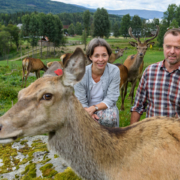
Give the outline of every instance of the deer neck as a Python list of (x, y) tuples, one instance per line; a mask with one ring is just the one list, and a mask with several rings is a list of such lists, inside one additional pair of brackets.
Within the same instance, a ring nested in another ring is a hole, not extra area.
[(69, 104), (68, 109), (68, 113), (66, 117), (67, 121), (63, 128), (55, 132), (50, 133), (49, 138), (49, 144), (50, 148), (55, 150), (59, 154), (60, 154), (65, 161), (77, 172), (81, 172), (80, 174), (86, 179), (95, 179), (104, 180), (109, 179), (107, 173), (112, 165), (112, 161), (115, 166), (117, 161), (121, 161), (123, 153), (123, 143), (121, 146), (120, 138), (115, 137), (112, 133), (112, 137), (106, 129), (102, 127), (96, 122), (92, 119), (84, 109), (78, 100), (74, 97)]
[(138, 73), (138, 70), (143, 60), (144, 56), (140, 56), (139, 54), (140, 53), (136, 54), (134, 60), (132, 61), (134, 61), (129, 71), (137, 71)]

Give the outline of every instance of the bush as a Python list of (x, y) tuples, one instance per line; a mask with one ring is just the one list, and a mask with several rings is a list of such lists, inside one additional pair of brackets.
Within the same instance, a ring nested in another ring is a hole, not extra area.
[(0, 87), (0, 100), (3, 100), (8, 99), (12, 100), (16, 99), (18, 94), (14, 89), (4, 86), (5, 87)]

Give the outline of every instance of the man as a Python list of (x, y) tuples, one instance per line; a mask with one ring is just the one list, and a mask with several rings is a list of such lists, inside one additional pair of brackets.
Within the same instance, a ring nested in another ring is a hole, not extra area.
[(165, 59), (162, 61), (148, 66), (144, 72), (142, 77), (137, 91), (134, 105), (131, 109), (131, 124), (135, 123), (135, 122), (139, 121), (140, 117), (145, 110), (147, 105), (146, 113), (146, 117), (159, 116), (167, 116), (169, 117), (180, 116), (180, 29), (174, 28), (176, 29), (171, 29), (166, 32), (164, 36), (164, 42), (163, 46)]

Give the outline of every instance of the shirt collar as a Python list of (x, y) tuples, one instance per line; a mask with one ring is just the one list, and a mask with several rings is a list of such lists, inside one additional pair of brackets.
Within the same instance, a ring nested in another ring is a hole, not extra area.
[[(161, 61), (159, 65), (161, 71), (162, 70), (167, 70), (165, 66), (165, 59), (162, 61)], [(177, 70), (179, 70), (180, 72), (180, 65), (179, 65)], [(175, 69), (173, 72), (176, 71)]]

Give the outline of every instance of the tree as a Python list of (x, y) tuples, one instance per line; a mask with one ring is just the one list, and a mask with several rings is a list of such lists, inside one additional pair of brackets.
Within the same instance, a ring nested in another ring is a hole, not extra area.
[(9, 32), (2, 30), (4, 31), (0, 31), (0, 56), (1, 56), (7, 53), (8, 47), (9, 49), (9, 45), (10, 33)]
[[(56, 33), (55, 26), (54, 22), (55, 18), (53, 14), (50, 13), (46, 15), (46, 20), (45, 18), (46, 24), (45, 28), (46, 26), (45, 36), (48, 37), (48, 44), (49, 46), (50, 42), (53, 42), (54, 40), (55, 35)], [(48, 47), (47, 45), (47, 57), (48, 55)]]
[(55, 53), (55, 47), (59, 46), (61, 42), (62, 44), (63, 40), (63, 31), (62, 30), (63, 26), (61, 21), (57, 15), (54, 15), (54, 25), (55, 31), (53, 40), (54, 46), (54, 55)]
[(172, 21), (176, 16), (176, 12), (175, 14), (177, 8), (176, 4), (170, 4), (168, 7), (167, 11), (165, 12), (164, 13), (164, 18), (167, 22), (167, 24), (169, 27)]
[(179, 5), (176, 10), (175, 14), (176, 20), (177, 21), (179, 26), (180, 26), (180, 5)]
[(132, 31), (135, 36), (139, 36), (141, 31), (142, 26), (142, 22), (139, 16), (138, 15), (134, 15), (132, 19), (131, 24)]
[(129, 37), (128, 30), (130, 26), (130, 20), (131, 18), (129, 14), (126, 14), (128, 15), (124, 15), (122, 18), (121, 22), (120, 26), (121, 25), (120, 29), (120, 33), (122, 36), (127, 38), (128, 35)]
[(20, 29), (15, 25), (9, 24), (4, 30), (8, 31), (10, 34), (12, 39), (12, 43), (13, 41), (16, 45), (17, 49), (18, 52), (19, 42), (19, 35)]
[[(39, 35), (45, 37), (47, 29), (46, 28), (46, 15), (44, 13), (40, 13), (38, 14), (39, 24), (39, 30), (38, 28), (39, 32)], [(41, 49), (40, 54), (41, 52), (41, 59), (42, 57), (42, 39), (41, 42)]]
[(105, 36), (106, 36), (107, 39), (110, 35), (110, 22), (108, 13), (106, 9), (102, 8), (100, 9), (99, 7), (96, 12), (94, 14), (94, 30), (93, 34), (94, 38), (96, 36), (100, 36), (102, 39), (104, 35)]
[(39, 20), (37, 16), (37, 14), (33, 13), (30, 15), (29, 28), (29, 32), (30, 42), (33, 49), (34, 51), (34, 46), (37, 46), (38, 39), (39, 33), (38, 28), (39, 30)]
[(68, 34), (70, 35), (74, 35), (75, 33), (75, 28), (73, 24), (71, 23), (68, 29)]
[(116, 22), (114, 25), (113, 30), (115, 38), (116, 36), (117, 38), (120, 34), (118, 23)]
[(89, 10), (88, 10), (84, 12), (83, 15), (83, 20), (84, 30), (83, 35), (82, 39), (83, 37), (83, 42), (85, 45), (85, 51), (86, 49), (86, 44), (87, 40), (86, 39), (89, 33), (89, 29), (90, 19), (90, 14)]
[(91, 11), (87, 10), (85, 12), (84, 10), (83, 17), (83, 22), (84, 28), (87, 34), (89, 34), (89, 30), (90, 20), (90, 12)]
[(159, 48), (160, 47), (164, 46), (163, 45), (163, 39), (164, 35), (167, 30), (168, 27), (166, 21), (163, 21), (161, 25), (160, 23), (159, 29), (160, 27), (158, 36), (157, 38)]
[(82, 26), (80, 22), (77, 22), (75, 28), (75, 34), (80, 35), (82, 35)]
[(172, 28), (178, 28), (178, 21), (177, 23), (176, 19), (173, 19), (171, 23), (169, 28), (171, 29)]

